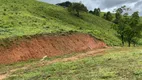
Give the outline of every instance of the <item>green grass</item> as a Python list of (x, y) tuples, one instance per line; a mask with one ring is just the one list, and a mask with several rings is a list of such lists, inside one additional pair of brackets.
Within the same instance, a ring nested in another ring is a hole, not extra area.
[(10, 77), (5, 80), (47, 80), (45, 79), (52, 80), (141, 80), (142, 78), (142, 48), (140, 47), (136, 47), (138, 48), (116, 48), (110, 49), (103, 53), (108, 53), (106, 54), (93, 57), (89, 57), (75, 61), (69, 62), (60, 62), (52, 64), (47, 66), (39, 67), (34, 67), (25, 70), (21, 70), (17, 71), (10, 75)]
[(68, 12), (67, 9), (63, 8), (59, 6), (49, 4), (34, 0), (0, 0), (0, 11), (1, 9), (0, 16), (0, 39), (4, 39), (14, 37), (19, 37), (35, 35), (40, 34), (59, 33), (73, 31), (75, 31), (83, 33), (88, 33), (102, 40), (108, 44), (111, 45), (120, 45), (120, 40), (115, 36), (116, 32), (111, 28), (111, 22), (109, 22), (101, 18), (88, 13), (81, 13), (81, 17), (80, 18), (75, 16), (75, 15)]
[(27, 60), (29, 61), (24, 61), (11, 64), (3, 65), (5, 64), (0, 64), (0, 74), (3, 74), (8, 72), (6, 71), (10, 71), (10, 70), (23, 67), (27, 65), (33, 64), (38, 61), (40, 60)]

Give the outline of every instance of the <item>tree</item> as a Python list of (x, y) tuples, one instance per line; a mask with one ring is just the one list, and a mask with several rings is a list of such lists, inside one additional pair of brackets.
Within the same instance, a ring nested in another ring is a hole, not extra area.
[(126, 30), (127, 32), (127, 27), (129, 27), (129, 24), (124, 23), (126, 22), (125, 19), (120, 19), (118, 23), (118, 24), (115, 25), (114, 28), (117, 32), (117, 36), (121, 39), (122, 45), (123, 46), (124, 46), (125, 40), (125, 34), (127, 33)]
[(93, 14), (95, 13), (91, 10), (90, 9), (89, 13)]
[(64, 2), (56, 4), (57, 5), (65, 7), (68, 7), (72, 5), (72, 3), (68, 1), (67, 1), (65, 2)]
[(125, 27), (127, 25), (124, 24), (121, 14), (118, 12), (116, 12), (115, 17), (116, 18), (113, 22), (117, 25), (114, 26), (114, 28), (117, 32), (118, 36), (121, 40), (122, 44), (123, 47), (124, 45), (124, 41)]
[(115, 12), (115, 16), (116, 20), (115, 18), (114, 22), (116, 24), (120, 23), (119, 22), (123, 17), (121, 16), (127, 17), (128, 15), (128, 11), (132, 10), (131, 9), (126, 7), (125, 5), (123, 6), (122, 7), (115, 10), (116, 14)]
[(94, 15), (97, 15), (98, 11), (96, 7), (94, 10)]
[(122, 14), (123, 12), (123, 8), (121, 8), (123, 7), (119, 8), (115, 11), (118, 13)]
[(131, 8), (127, 7), (125, 5), (117, 9), (115, 9), (115, 12), (118, 13), (123, 14), (124, 13), (128, 13), (128, 11), (131, 11)]
[(97, 9), (96, 7), (94, 10), (94, 15), (99, 16), (100, 16), (100, 12), (101, 12), (100, 8)]
[(137, 29), (138, 29), (136, 34), (137, 35), (133, 37), (131, 42), (134, 44), (134, 48), (138, 42), (142, 37), (141, 30), (142, 32), (142, 24), (138, 24), (140, 25), (137, 25)]
[(83, 12), (88, 12), (87, 8), (84, 4), (80, 3), (75, 3), (77, 2), (73, 3), (72, 4), (68, 9), (70, 11), (75, 11), (77, 16), (79, 17), (80, 15), (81, 10)]
[(122, 43), (123, 47), (124, 46), (124, 42), (127, 41), (128, 43), (129, 48), (130, 47), (132, 42), (134, 44), (134, 46), (141, 37), (142, 37), (141, 33), (142, 29), (142, 24), (138, 24), (140, 23), (140, 19), (139, 14), (138, 12), (135, 12), (131, 15), (133, 16), (128, 16), (128, 11), (132, 9), (128, 8), (125, 8), (127, 7), (125, 6), (122, 7), (117, 9), (116, 12), (115, 16), (116, 20), (115, 18), (114, 22), (116, 25), (115, 24), (114, 28), (117, 32), (117, 33), (121, 39)]
[(111, 13), (112, 12), (107, 12), (107, 14), (104, 14), (104, 18), (109, 21), (112, 21), (113, 17)]
[(101, 11), (100, 8), (97, 9), (98, 11), (96, 15), (99, 16), (100, 16)]
[(134, 12), (131, 17), (130, 22), (129, 26), (130, 25), (129, 29), (127, 29), (126, 39), (127, 39), (128, 45), (130, 48), (132, 41), (135, 45), (136, 43), (141, 36), (142, 26), (140, 23), (139, 25), (140, 19), (138, 12)]
[[(116, 12), (115, 16), (115, 20), (113, 21), (116, 25), (115, 24), (114, 28), (117, 32), (118, 36), (121, 40), (122, 44), (123, 47), (126, 39), (125, 38), (125, 34), (127, 34), (127, 32), (130, 28), (129, 29), (129, 24), (130, 20), (127, 14), (128, 14), (127, 11), (128, 10), (130, 9), (125, 7), (127, 6), (122, 6), (122, 7), (117, 9)], [(123, 15), (123, 13), (124, 13), (124, 14)]]
[(113, 22), (116, 24), (118, 24), (122, 18), (122, 15), (118, 12), (116, 12), (115, 15), (115, 20)]
[(106, 19), (106, 15), (108, 14), (104, 13), (103, 18)]
[(136, 26), (140, 21), (139, 13), (138, 12), (134, 12), (132, 15), (131, 21), (130, 25), (132, 26)]

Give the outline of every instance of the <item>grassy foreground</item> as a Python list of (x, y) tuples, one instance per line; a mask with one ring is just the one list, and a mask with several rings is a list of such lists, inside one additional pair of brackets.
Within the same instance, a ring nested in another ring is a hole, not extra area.
[(67, 62), (58, 62), (47, 66), (39, 67), (34, 67), (23, 70), (19, 70), (11, 74), (9, 78), (5, 79), (8, 80), (142, 80), (142, 47), (139, 47), (135, 48), (113, 48), (106, 51), (103, 53), (107, 53), (107, 54), (95, 56), (93, 57), (86, 57), (86, 58), (75, 61)]

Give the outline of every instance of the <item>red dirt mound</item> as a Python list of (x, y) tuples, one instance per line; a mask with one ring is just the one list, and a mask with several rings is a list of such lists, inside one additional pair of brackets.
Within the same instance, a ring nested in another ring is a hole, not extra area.
[(77, 33), (73, 33), (75, 34), (65, 35), (57, 35), (51, 36), (47, 35), (35, 37), (31, 38), (33, 39), (28, 39), (21, 41), (17, 44), (16, 43), (12, 44), (9, 48), (5, 49), (7, 48), (0, 47), (0, 64), (6, 64), (20, 61), (24, 61), (29, 59), (33, 59), (42, 58), (45, 56), (51, 57), (52, 56), (57, 56), (65, 54), (69, 54), (70, 53), (83, 51), (90, 50), (94, 49), (101, 48), (105, 47), (106, 45), (104, 42), (100, 41), (99, 40), (94, 38), (87, 34)]

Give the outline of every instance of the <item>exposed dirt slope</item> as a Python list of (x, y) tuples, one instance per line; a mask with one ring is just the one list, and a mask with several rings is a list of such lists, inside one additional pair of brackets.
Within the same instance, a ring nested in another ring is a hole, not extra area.
[(45, 56), (52, 57), (50, 56), (55, 56), (77, 52), (89, 50), (100, 48), (102, 48), (106, 46), (106, 44), (99, 40), (94, 38), (87, 34), (77, 33), (73, 34), (67, 35), (58, 35), (51, 36), (47, 35), (36, 37), (34, 37), (31, 39), (24, 40), (17, 43), (13, 44), (8, 48), (7, 49), (2, 47), (0, 49), (0, 64), (4, 64), (16, 62), (20, 61), (29, 60), (27, 59), (43, 58)]

